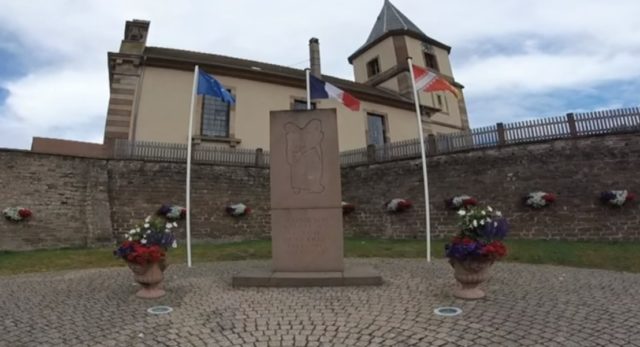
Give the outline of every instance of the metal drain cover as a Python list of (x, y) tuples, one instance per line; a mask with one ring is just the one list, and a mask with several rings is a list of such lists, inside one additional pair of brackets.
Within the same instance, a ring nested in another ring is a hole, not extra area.
[(446, 316), (454, 316), (458, 315), (462, 313), (462, 309), (455, 307), (439, 307), (434, 310), (435, 315)]
[(173, 311), (173, 308), (172, 308), (168, 306), (155, 306), (148, 309), (147, 312), (151, 314), (159, 315), (163, 314), (167, 314)]

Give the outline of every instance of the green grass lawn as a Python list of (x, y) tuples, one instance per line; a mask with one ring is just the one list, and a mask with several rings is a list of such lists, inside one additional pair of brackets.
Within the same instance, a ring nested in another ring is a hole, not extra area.
[[(640, 242), (631, 243), (548, 241), (526, 240), (509, 240), (506, 244), (510, 250), (506, 261), (539, 264), (550, 264), (634, 272), (640, 272)], [(0, 252), (0, 275), (48, 271), (123, 266), (123, 261), (113, 257), (111, 248), (94, 248), (90, 249), (67, 249), (14, 252)], [(345, 243), (345, 253), (347, 257), (425, 258), (425, 240), (389, 240), (367, 239), (347, 239)], [(218, 244), (194, 244), (192, 250), (193, 263), (227, 260), (266, 259), (271, 257), (271, 241), (260, 240)], [(170, 252), (169, 259), (172, 263), (186, 263), (186, 247), (182, 246)], [(433, 257), (443, 258), (444, 241), (433, 241), (432, 246)]]

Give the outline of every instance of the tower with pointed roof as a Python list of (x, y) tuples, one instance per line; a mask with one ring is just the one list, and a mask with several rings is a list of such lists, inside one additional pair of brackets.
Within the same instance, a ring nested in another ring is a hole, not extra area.
[[(425, 67), (441, 75), (459, 89), (461, 97), (457, 99), (449, 93), (442, 92), (420, 93), (419, 98), (422, 105), (433, 107), (441, 111), (431, 115), (431, 123), (436, 123), (441, 120), (451, 122), (454, 118), (461, 128), (468, 129), (469, 124), (462, 90), (463, 86), (454, 79), (449, 57), (451, 47), (428, 36), (415, 24), (388, 0), (385, 0), (382, 8), (365, 43), (349, 56), (348, 61), (353, 65), (356, 82), (396, 92), (408, 98), (412, 98), (411, 83), (407, 61), (407, 57), (412, 57), (414, 65)], [(424, 119), (424, 128), (433, 134), (434, 129), (426, 124)]]

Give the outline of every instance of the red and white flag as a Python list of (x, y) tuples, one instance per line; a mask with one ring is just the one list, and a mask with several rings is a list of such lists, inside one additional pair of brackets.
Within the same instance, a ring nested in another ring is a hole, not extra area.
[(415, 82), (415, 87), (417, 91), (422, 90), (426, 92), (443, 91), (448, 91), (452, 93), (457, 98), (459, 98), (459, 94), (458, 90), (454, 87), (445, 79), (439, 75), (435, 73), (424, 68), (413, 65), (413, 75)]

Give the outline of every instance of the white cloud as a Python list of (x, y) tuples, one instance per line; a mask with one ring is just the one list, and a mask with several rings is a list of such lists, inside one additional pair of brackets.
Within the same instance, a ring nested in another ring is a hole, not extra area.
[[(64, 136), (75, 139), (99, 139), (103, 130), (108, 98), (107, 51), (117, 51), (126, 20), (135, 18), (151, 20), (148, 45), (203, 51), (286, 65), (300, 62), (308, 57), (307, 40), (313, 36), (320, 38), (323, 72), (345, 78), (352, 78), (352, 69), (345, 59), (365, 41), (383, 2), (367, 0), (351, 1), (246, 0), (240, 1), (202, 0), (177, 3), (169, 0), (115, 1), (36, 0), (24, 1), (0, 0), (0, 52), (20, 53), (29, 74), (10, 81), (0, 81), (0, 86), (8, 89), (10, 94), (0, 112), (0, 119), (13, 125), (0, 128), (0, 147), (27, 147), (31, 136)], [(640, 22), (636, 17), (640, 10), (640, 2), (633, 0), (600, 0), (440, 1), (393, 0), (394, 4), (427, 34), (452, 46), (453, 69), (457, 80), (465, 85), (471, 119), (494, 119), (498, 114), (503, 122), (534, 109), (530, 100), (537, 100), (559, 110), (567, 105), (553, 96), (560, 90), (597, 89), (616, 81), (624, 82), (640, 77)], [(611, 103), (624, 105), (629, 99)], [(17, 133), (26, 139), (16, 141)], [(637, 94), (638, 89), (624, 94)]]

